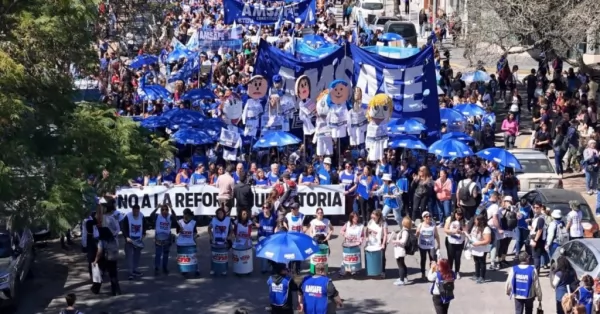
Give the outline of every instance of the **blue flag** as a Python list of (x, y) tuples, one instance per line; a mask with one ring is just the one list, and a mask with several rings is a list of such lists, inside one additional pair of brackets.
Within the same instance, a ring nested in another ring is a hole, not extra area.
[(316, 0), (305, 0), (277, 7), (267, 7), (262, 4), (252, 4), (235, 0), (223, 0), (224, 12), (224, 24), (231, 24), (235, 23), (245, 25), (272, 25), (281, 20), (295, 21), (296, 17), (304, 20), (306, 25), (314, 25), (316, 21), (315, 17), (316, 7)]

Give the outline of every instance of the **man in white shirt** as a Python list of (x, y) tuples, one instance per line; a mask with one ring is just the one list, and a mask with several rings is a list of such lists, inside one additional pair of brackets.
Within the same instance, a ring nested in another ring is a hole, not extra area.
[(569, 205), (571, 210), (567, 216), (567, 224), (566, 228), (569, 233), (569, 239), (571, 240), (576, 239), (580, 239), (584, 237), (584, 230), (581, 222), (582, 220), (582, 213), (579, 206), (579, 202), (575, 201), (569, 201)]
[(490, 258), (491, 262), (490, 266), (490, 270), (495, 270), (499, 269), (498, 262), (498, 257), (500, 242), (503, 232), (500, 221), (502, 214), (502, 210), (499, 205), (499, 193), (493, 192), (490, 197), (489, 201), (490, 205), (488, 206), (486, 210), (488, 221), (488, 226), (492, 229), (493, 233), (493, 239), (491, 243)]

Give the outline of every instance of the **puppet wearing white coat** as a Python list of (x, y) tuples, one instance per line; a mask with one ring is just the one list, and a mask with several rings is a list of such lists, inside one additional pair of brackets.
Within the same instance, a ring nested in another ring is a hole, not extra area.
[(366, 116), (370, 123), (367, 125), (366, 142), (366, 148), (368, 151), (368, 161), (380, 161), (384, 156), (384, 152), (387, 147), (389, 138), (388, 135), (387, 124), (392, 114), (393, 106), (393, 101), (387, 94), (376, 94), (369, 102), (368, 107), (366, 112)]
[(281, 110), (280, 102), (281, 100), (279, 94), (270, 94), (269, 101), (266, 110), (267, 115), (267, 119), (266, 124), (264, 129), (271, 131), (289, 131), (289, 123), (285, 123), (286, 118), (282, 115)]
[(313, 139), (313, 143), (316, 144), (316, 156), (322, 156), (333, 155), (333, 140), (331, 134), (331, 130), (329, 126), (327, 121), (327, 117), (329, 112), (329, 107), (327, 103), (327, 97), (328, 90), (324, 90), (317, 98), (317, 103), (316, 107), (317, 117), (315, 125), (315, 133)]
[(283, 81), (280, 75), (275, 75), (273, 78), (273, 87), (270, 94), (275, 94), (279, 95), (280, 99), (280, 105), (281, 115), (284, 117), (283, 126), (284, 131), (289, 131), (289, 127), (290, 119), (293, 119), (296, 107), (295, 99), (284, 91), (282, 83)]
[(299, 118), (303, 123), (303, 131), (304, 135), (312, 135), (315, 131), (315, 127), (311, 121), (315, 114), (316, 105), (314, 101), (310, 99), (311, 93), (311, 83), (309, 77), (305, 75), (301, 75), (296, 81), (295, 89), (296, 91), (296, 95), (299, 99), (298, 108), (299, 106)]
[(363, 144), (365, 141), (365, 133), (367, 129), (368, 120), (365, 115), (365, 111), (362, 107), (362, 90), (357, 87), (354, 91), (354, 99), (352, 108), (348, 112), (348, 134), (351, 147), (352, 146), (357, 146)]
[(342, 80), (335, 80), (329, 84), (329, 92), (326, 98), (326, 100), (329, 110), (327, 117), (327, 121), (330, 129), (331, 129), (331, 138), (342, 138), (347, 136), (348, 101), (350, 97), (350, 88), (348, 83)]
[(244, 132), (244, 136), (256, 136), (260, 122), (260, 117), (263, 112), (263, 108), (262, 101), (268, 90), (268, 82), (262, 75), (257, 75), (252, 77), (248, 83), (248, 88), (247, 92), (248, 98), (242, 114), (242, 121), (245, 125)]

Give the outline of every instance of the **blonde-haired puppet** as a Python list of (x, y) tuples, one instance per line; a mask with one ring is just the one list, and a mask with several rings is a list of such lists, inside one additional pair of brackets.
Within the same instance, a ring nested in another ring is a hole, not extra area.
[(309, 77), (305, 75), (303, 75), (297, 78), (295, 86), (296, 96), (299, 100), (298, 106), (299, 112), (299, 118), (303, 123), (303, 131), (304, 135), (312, 135), (315, 131), (315, 127), (311, 121), (315, 114), (315, 110), (316, 106), (314, 101), (310, 99), (311, 95), (311, 83)]
[(366, 148), (368, 151), (368, 161), (380, 161), (384, 156), (384, 151), (387, 147), (388, 141), (388, 137), (387, 124), (392, 114), (393, 106), (393, 101), (387, 94), (377, 94), (369, 101), (367, 110), (366, 111), (366, 117), (370, 123), (367, 125), (366, 140)]
[(259, 127), (260, 117), (263, 112), (263, 108), (262, 101), (268, 90), (268, 82), (262, 75), (256, 75), (251, 77), (247, 84), (248, 88), (247, 93), (248, 97), (249, 97), (243, 110), (242, 117), (242, 121), (245, 125), (244, 130), (244, 136), (256, 136)]
[(329, 91), (326, 100), (329, 110), (327, 117), (328, 124), (331, 130), (331, 134), (332, 138), (342, 138), (347, 136), (347, 131), (348, 109), (351, 92), (349, 84), (345, 81), (341, 80), (335, 80), (329, 84)]
[(348, 134), (351, 147), (352, 146), (357, 146), (363, 144), (365, 141), (365, 134), (367, 127), (368, 121), (365, 115), (365, 111), (362, 107), (362, 91), (358, 86), (354, 90), (354, 95), (353, 104), (352, 108), (348, 112), (348, 119), (350, 123), (348, 125)]
[(333, 142), (331, 134), (331, 130), (327, 120), (328, 115), (330, 111), (329, 106), (327, 102), (327, 96), (330, 90), (325, 90), (320, 93), (317, 99), (316, 109), (317, 117), (315, 125), (315, 131), (313, 141), (316, 147), (316, 156), (322, 156), (333, 155)]

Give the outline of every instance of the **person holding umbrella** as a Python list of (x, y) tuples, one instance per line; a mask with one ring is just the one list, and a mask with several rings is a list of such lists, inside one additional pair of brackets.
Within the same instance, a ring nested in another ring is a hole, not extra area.
[(324, 264), (320, 263), (315, 266), (316, 274), (305, 278), (300, 287), (299, 301), (300, 311), (306, 314), (314, 314), (335, 313), (336, 306), (341, 308), (343, 305), (342, 300), (331, 279), (326, 276), (326, 268)]
[(294, 314), (294, 311), (292, 297), (292, 292), (296, 291), (300, 291), (300, 288), (290, 275), (286, 265), (279, 263), (274, 266), (275, 273), (267, 279), (267, 284), (269, 287), (269, 297), (271, 310), (271, 314)]

